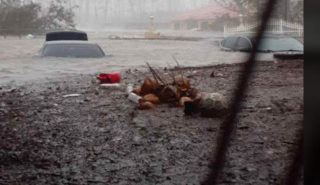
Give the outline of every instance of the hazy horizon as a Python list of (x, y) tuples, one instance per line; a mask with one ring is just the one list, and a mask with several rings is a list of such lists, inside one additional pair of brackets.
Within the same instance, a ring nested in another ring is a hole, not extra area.
[[(74, 9), (75, 16), (74, 20), (77, 27), (87, 29), (99, 29), (104, 28), (111, 25), (124, 25), (127, 23), (137, 22), (142, 23), (148, 23), (150, 15), (155, 17), (155, 22), (164, 22), (166, 21), (176, 14), (193, 9), (202, 7), (207, 5), (213, 0), (134, 0), (136, 1), (128, 0), (67, 0), (67, 7), (73, 7)], [(50, 0), (35, 0), (32, 2), (39, 2), (45, 9), (49, 4)]]

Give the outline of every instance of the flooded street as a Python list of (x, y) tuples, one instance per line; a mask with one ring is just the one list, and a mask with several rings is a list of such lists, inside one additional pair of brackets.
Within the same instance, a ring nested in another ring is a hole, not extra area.
[[(181, 66), (204, 66), (225, 63), (230, 63), (243, 62), (247, 56), (247, 53), (221, 51), (218, 46), (218, 42), (221, 38), (210, 35), (205, 35), (212, 38), (196, 41), (159, 40), (107, 40), (108, 33), (102, 34), (101, 32), (98, 36), (95, 34), (89, 34), (89, 40), (99, 44), (108, 56), (104, 58), (100, 59), (45, 58), (41, 58), (37, 55), (44, 41), (43, 37), (31, 39), (24, 38), (20, 39), (16, 37), (10, 37), (6, 39), (0, 37), (0, 85), (19, 85), (27, 83), (42, 82), (52, 79), (81, 74), (93, 74), (105, 71), (122, 70), (136, 68), (145, 68), (146, 62), (158, 67), (173, 67), (176, 65), (171, 55), (175, 55)], [(273, 55), (264, 53), (261, 60), (271, 60)], [(165, 34), (170, 35), (170, 33)]]

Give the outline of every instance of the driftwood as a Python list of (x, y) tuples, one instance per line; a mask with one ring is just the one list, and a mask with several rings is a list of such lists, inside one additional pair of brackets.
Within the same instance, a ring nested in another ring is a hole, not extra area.
[(147, 65), (149, 68), (149, 69), (151, 72), (156, 81), (159, 83), (159, 81), (164, 85), (169, 85), (164, 82), (164, 81), (156, 71), (151, 67), (149, 63), (147, 63)]
[[(142, 96), (145, 102), (149, 102), (153, 104), (164, 103), (173, 103), (177, 105), (181, 104), (184, 102), (190, 101), (194, 95), (188, 92), (191, 90), (190, 81), (184, 75), (176, 58), (173, 55), (173, 57), (177, 64), (177, 68), (179, 69), (179, 74), (181, 75), (176, 75), (173, 71), (166, 74), (155, 69), (148, 63), (146, 63), (153, 77), (147, 77), (144, 81), (141, 87), (135, 89), (138, 89), (134, 93), (138, 94), (138, 95)], [(152, 104), (144, 104), (144, 108), (148, 107), (149, 108), (153, 108), (153, 106), (148, 106)], [(181, 100), (182, 96), (185, 98)]]
[(173, 54), (172, 57), (174, 60), (176, 62), (178, 71), (179, 71), (182, 78), (183, 80), (184, 78), (184, 76), (179, 63), (175, 56)]

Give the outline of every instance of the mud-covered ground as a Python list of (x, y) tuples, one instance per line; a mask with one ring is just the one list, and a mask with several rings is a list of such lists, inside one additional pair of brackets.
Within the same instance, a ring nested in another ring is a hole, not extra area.
[[(209, 173), (209, 161), (215, 151), (215, 144), (222, 120), (197, 117), (185, 117), (182, 109), (163, 105), (148, 111), (135, 110), (135, 105), (127, 100), (125, 90), (100, 89), (93, 79), (94, 75), (75, 75), (71, 77), (45, 84), (35, 84), (12, 89), (6, 85), (0, 89), (0, 185), (41, 184), (53, 185), (62, 184), (131, 184), (194, 184), (198, 185)], [(302, 129), (303, 115), (303, 61), (260, 62), (250, 83), (250, 88), (243, 102), (242, 110), (237, 121), (237, 129), (228, 153), (226, 166), (220, 178), (220, 184), (250, 184), (255, 185), (278, 184), (284, 176), (296, 146), (296, 134)], [(241, 63), (231, 65), (223, 65), (207, 68), (191, 68), (184, 71), (195, 87), (208, 92), (220, 92), (230, 99), (234, 86), (243, 66)], [(135, 70), (123, 72), (123, 84), (133, 83), (137, 85), (143, 81), (146, 72)], [(62, 98), (65, 94), (80, 93), (79, 97)], [(217, 77), (209, 78), (213, 70)]]

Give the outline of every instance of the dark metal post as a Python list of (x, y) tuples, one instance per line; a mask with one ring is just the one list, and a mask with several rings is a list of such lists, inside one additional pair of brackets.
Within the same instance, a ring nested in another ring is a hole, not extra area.
[(241, 102), (245, 93), (247, 89), (248, 83), (255, 64), (255, 60), (259, 44), (266, 28), (268, 20), (269, 20), (274, 9), (275, 4), (278, 0), (269, 0), (267, 4), (261, 20), (261, 24), (258, 30), (256, 38), (253, 44), (253, 48), (249, 60), (245, 64), (243, 72), (238, 81), (237, 86), (234, 93), (233, 104), (230, 110), (230, 114), (223, 123), (221, 127), (222, 127), (221, 131), (219, 134), (217, 146), (217, 151), (214, 160), (210, 163), (211, 172), (209, 176), (202, 184), (205, 185), (216, 185), (217, 183), (219, 174), (223, 170), (225, 157), (229, 143), (230, 143), (231, 136), (234, 131), (235, 123), (237, 115), (240, 109)]
[(284, 5), (285, 7), (284, 8), (285, 12), (284, 10), (285, 14), (285, 20), (288, 21), (289, 20), (290, 6), (290, 0), (284, 0)]

